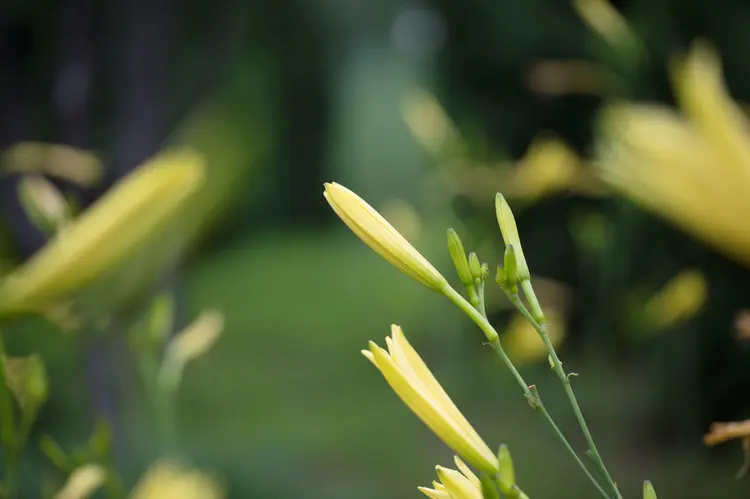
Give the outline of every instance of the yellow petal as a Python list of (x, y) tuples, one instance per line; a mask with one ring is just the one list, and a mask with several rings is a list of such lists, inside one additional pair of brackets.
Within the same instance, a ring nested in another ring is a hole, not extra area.
[(481, 489), (481, 483), (479, 479), (463, 461), (457, 456), (453, 458), (458, 469), (477, 489)]
[(481, 488), (476, 487), (472, 482), (463, 475), (457, 471), (438, 466), (436, 469), (441, 482), (449, 493), (453, 499), (482, 499)]
[[(442, 410), (449, 414), (452, 419), (466, 431), (474, 445), (479, 449), (484, 449), (486, 445), (463, 415), (458, 409), (421, 358), (407, 340), (401, 328), (396, 325), (392, 325), (392, 347), (389, 347), (393, 361), (412, 382), (420, 386), (433, 397)], [(485, 454), (494, 455), (487, 446)], [(390, 338), (386, 338), (387, 343)]]
[[(715, 49), (707, 43), (701, 41), (695, 43), (686, 58), (676, 62), (673, 69), (674, 84), (679, 104), (687, 115), (714, 145), (724, 161), (716, 166), (726, 173), (745, 182), (750, 181), (750, 126), (740, 107), (732, 100), (724, 84), (720, 59)], [(723, 179), (720, 172), (714, 173)]]
[(442, 440), (457, 453), (478, 468), (487, 471), (495, 471), (499, 468), (497, 458), (489, 449), (463, 417), (458, 420), (454, 418), (452, 408), (457, 411), (452, 403), (447, 407), (441, 403), (440, 398), (433, 393), (422, 382), (415, 382), (414, 374), (409, 374), (399, 367), (391, 356), (384, 350), (370, 341), (370, 351), (373, 356), (375, 364), (388, 383), (405, 404)]
[(419, 492), (420, 491), (432, 499), (452, 499), (450, 494), (447, 492), (428, 488), (424, 487), (418, 487)]

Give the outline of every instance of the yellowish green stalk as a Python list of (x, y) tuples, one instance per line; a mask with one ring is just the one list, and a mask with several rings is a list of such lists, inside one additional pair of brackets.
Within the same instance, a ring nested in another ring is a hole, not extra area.
[(609, 499), (610, 497), (596, 480), (577, 454), (544, 406), (535, 387), (528, 385), (505, 352), (500, 343), (498, 334), (494, 328), (489, 322), (482, 308), (481, 312), (451, 287), (444, 291), (446, 296), (477, 324), (487, 338), (490, 346), (510, 371), (516, 381), (522, 389), (528, 402), (550, 425), (563, 444), (587, 477), (604, 498)]

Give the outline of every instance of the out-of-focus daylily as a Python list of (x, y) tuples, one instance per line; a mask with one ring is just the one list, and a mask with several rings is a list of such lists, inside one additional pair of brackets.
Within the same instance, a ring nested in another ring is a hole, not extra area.
[(424, 149), (434, 157), (440, 159), (444, 159), (446, 155), (464, 148), (463, 140), (455, 125), (437, 99), (433, 94), (423, 89), (415, 89), (408, 94), (403, 104), (402, 111), (403, 118), (409, 128)]
[(154, 236), (196, 190), (202, 181), (204, 173), (203, 158), (189, 148), (162, 153), (140, 166), (111, 189), (89, 209), (59, 232), (29, 261), (0, 280), (0, 315), (24, 312), (38, 312), (52, 307), (114, 268)]
[(22, 142), (12, 146), (0, 156), (0, 173), (31, 173), (51, 175), (68, 181), (83, 187), (92, 187), (98, 184), (103, 176), (103, 168), (97, 156), (91, 152), (60, 144), (51, 144), (40, 142)]
[(370, 342), (369, 349), (361, 351), (381, 372), (388, 383), (409, 408), (442, 440), (463, 458), (477, 468), (494, 474), (500, 470), (498, 459), (450, 399), (413, 347), (409, 344), (399, 326), (392, 325), (392, 337), (386, 338), (387, 350), (379, 347), (374, 342)]
[(722, 253), (750, 267), (750, 233), (744, 225), (744, 215), (750, 212), (750, 124), (738, 105), (732, 100), (722, 80), (720, 61), (716, 52), (704, 43), (696, 43), (685, 58), (679, 59), (673, 67), (672, 76), (682, 115), (662, 106), (621, 103), (612, 106), (603, 114), (598, 166), (605, 181), (644, 207), (669, 220)]
[(716, 422), (711, 425), (708, 432), (704, 437), (704, 443), (709, 446), (717, 445), (732, 440), (741, 440), (745, 461), (737, 474), (739, 478), (746, 473), (750, 467), (750, 419), (742, 421), (726, 422)]
[[(546, 360), (548, 356), (548, 352), (544, 343), (536, 330), (520, 313), (514, 314), (500, 338), (503, 348), (516, 365), (530, 364)], [(549, 325), (548, 332), (552, 344), (557, 348), (562, 344), (567, 333), (564, 320), (558, 311), (549, 307), (545, 307), (545, 317)]]
[(698, 312), (706, 300), (708, 292), (708, 284), (704, 274), (695, 269), (689, 269), (681, 272), (670, 280), (664, 287), (645, 304), (644, 313), (649, 326), (659, 329), (670, 327), (688, 320)]
[(105, 483), (107, 476), (107, 471), (102, 466), (94, 464), (86, 464), (75, 469), (70, 476), (62, 489), (56, 494), (54, 499), (86, 499), (95, 493)]
[(215, 479), (200, 471), (187, 469), (171, 461), (163, 461), (156, 464), (146, 472), (130, 495), (130, 499), (220, 499), (225, 497), (223, 488)]

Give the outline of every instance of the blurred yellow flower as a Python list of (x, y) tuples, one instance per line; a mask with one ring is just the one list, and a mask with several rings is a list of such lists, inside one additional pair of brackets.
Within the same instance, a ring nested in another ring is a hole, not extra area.
[(459, 471), (437, 466), (436, 471), (440, 481), (433, 481), (433, 488), (423, 487), (418, 487), (419, 490), (432, 499), (483, 499), (480, 480), (457, 456), (455, 461)]
[(347, 188), (336, 183), (326, 183), (324, 196), (336, 213), (363, 242), (391, 264), (427, 287), (440, 293), (449, 286), (444, 277), (384, 218), (366, 202)]
[[(536, 329), (520, 314), (516, 313), (512, 317), (505, 330), (501, 335), (501, 343), (507, 354), (516, 365), (530, 364), (546, 360), (548, 356), (548, 352), (544, 343)], [(562, 343), (566, 334), (565, 322), (559, 312), (554, 309), (546, 308), (544, 313), (548, 323), (548, 335), (554, 347), (558, 348)]]
[(61, 490), (55, 495), (55, 499), (86, 499), (92, 495), (105, 483), (107, 476), (106, 470), (101, 466), (93, 464), (89, 464), (78, 467), (74, 470)]
[(587, 25), (613, 48), (619, 52), (631, 50), (640, 46), (640, 43), (632, 31), (624, 18), (612, 5), (608, 0), (573, 0), (573, 6), (577, 13)]
[(415, 89), (408, 94), (402, 107), (402, 115), (407, 125), (425, 150), (435, 157), (440, 158), (449, 150), (461, 144), (463, 140), (453, 122), (435, 96), (431, 93), (422, 89)]
[(165, 388), (174, 389), (179, 385), (185, 365), (192, 360), (205, 354), (213, 347), (222, 332), (224, 321), (223, 315), (220, 311), (209, 310), (202, 313), (195, 321), (180, 332), (167, 344), (162, 365), (159, 374), (159, 381)]
[(213, 478), (197, 470), (188, 470), (171, 461), (163, 461), (156, 464), (146, 472), (130, 495), (130, 499), (221, 499), (225, 497), (223, 487)]
[(467, 461), (477, 468), (494, 474), (499, 471), (499, 463), (497, 458), (450, 399), (418, 354), (408, 342), (399, 326), (393, 325), (391, 337), (386, 338), (387, 351), (370, 342), (369, 349), (361, 351), (380, 371), (390, 386), (402, 400), (440, 439)]
[(0, 313), (33, 312), (47, 308), (93, 281), (118, 264), (155, 234), (199, 186), (203, 179), (204, 167), (202, 157), (190, 149), (182, 149), (162, 153), (140, 166), (117, 184), (89, 209), (62, 230), (28, 262), (0, 280)]
[(685, 113), (684, 117), (665, 107), (651, 105), (615, 104), (604, 113), (598, 165), (603, 179), (644, 207), (669, 220), (719, 251), (750, 267), (750, 233), (744, 226), (744, 215), (750, 212), (750, 125), (737, 104), (732, 101), (722, 81), (718, 55), (707, 45), (699, 43), (694, 45), (687, 57), (677, 61), (672, 70), (678, 102)]
[(10, 147), (0, 157), (0, 173), (35, 173), (55, 176), (83, 187), (92, 187), (98, 184), (103, 176), (103, 168), (97, 156), (91, 152), (60, 144), (52, 144), (40, 142), (21, 142)]
[(695, 269), (690, 269), (681, 272), (670, 280), (664, 287), (645, 304), (645, 314), (650, 325), (659, 329), (667, 328), (687, 320), (694, 316), (705, 302), (708, 292), (708, 284), (704, 274)]
[(547, 134), (543, 134), (538, 136), (533, 140), (526, 153), (516, 165), (511, 173), (507, 178), (502, 190), (511, 193), (516, 197), (531, 200), (542, 198), (551, 194), (567, 190), (575, 191), (580, 190), (587, 191), (591, 183), (579, 157), (568, 145), (557, 137)]

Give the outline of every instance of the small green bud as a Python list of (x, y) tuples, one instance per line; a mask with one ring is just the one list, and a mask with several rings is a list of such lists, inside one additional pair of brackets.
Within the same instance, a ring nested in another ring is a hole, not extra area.
[(506, 275), (504, 267), (502, 265), (498, 265), (495, 279), (497, 283), (501, 288), (505, 288), (506, 284)]
[(657, 496), (655, 490), (650, 481), (646, 480), (643, 484), (643, 499), (657, 499)]
[(456, 269), (459, 278), (463, 285), (468, 286), (473, 285), (473, 280), (464, 248), (462, 243), (458, 235), (454, 229), (450, 228), (447, 232), (447, 238), (449, 253)]
[(547, 357), (548, 361), (549, 364), (551, 369), (554, 370), (555, 368), (554, 362), (551, 356), (552, 355), (548, 355)]
[(481, 265), (478, 257), (475, 252), (471, 252), (468, 259), (470, 272), (473, 280), (481, 279), (482, 275)]
[(510, 292), (514, 294), (518, 292), (518, 284), (519, 278), (517, 254), (513, 245), (511, 244), (506, 246), (504, 257), (505, 281)]
[(489, 275), (489, 268), (487, 263), (482, 263), (481, 266), (481, 280), (484, 281)]
[[(515, 484), (515, 474), (513, 462), (507, 445), (502, 444), (499, 449), (497, 457), (499, 461), (499, 472), (503, 483), (508, 485), (511, 489)], [(503, 490), (507, 495), (510, 491)]]
[(483, 499), (500, 499), (499, 492), (495, 483), (489, 475), (483, 474), (480, 478), (482, 495)]

